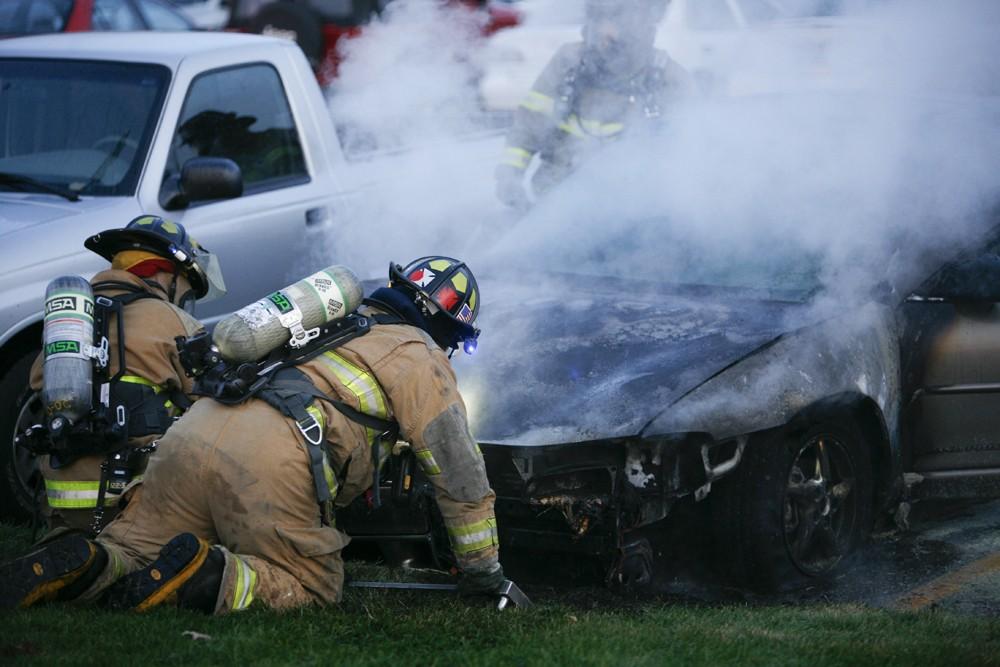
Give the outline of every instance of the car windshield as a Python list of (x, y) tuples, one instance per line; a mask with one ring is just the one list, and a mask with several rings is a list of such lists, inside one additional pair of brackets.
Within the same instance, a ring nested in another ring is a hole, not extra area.
[[(169, 69), (159, 65), (44, 59), (0, 59), (0, 173), (21, 177), (80, 194), (103, 196), (128, 196), (134, 194), (140, 171), (161, 109), (170, 75)], [(8, 178), (0, 188), (24, 189), (24, 184)]]
[(818, 292), (824, 283), (822, 254), (804, 247), (789, 238), (763, 234), (751, 235), (713, 232), (696, 225), (687, 226), (662, 218), (647, 218), (628, 222), (594, 223), (585, 222), (575, 241), (566, 241), (546, 251), (544, 262), (549, 269), (559, 273), (640, 281), (657, 288), (711, 288), (749, 294), (757, 298), (805, 302)]

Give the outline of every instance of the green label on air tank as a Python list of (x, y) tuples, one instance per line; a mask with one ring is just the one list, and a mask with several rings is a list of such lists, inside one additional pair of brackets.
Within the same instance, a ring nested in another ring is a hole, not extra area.
[(79, 341), (74, 341), (68, 340), (66, 341), (55, 341), (45, 345), (45, 356), (50, 356), (55, 354), (70, 353), (80, 354), (81, 350)]
[(283, 315), (293, 310), (294, 306), (288, 298), (282, 292), (278, 291), (269, 296), (268, 299), (277, 306), (281, 315)]

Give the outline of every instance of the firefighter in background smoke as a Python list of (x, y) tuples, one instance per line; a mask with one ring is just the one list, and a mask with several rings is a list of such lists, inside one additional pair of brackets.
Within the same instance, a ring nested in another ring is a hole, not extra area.
[[(384, 456), (377, 457), (379, 432), (357, 420), (357, 414), (397, 423), (399, 437), (409, 442), (436, 491), (436, 498), (462, 576), (459, 589), (469, 593), (494, 593), (506, 582), (499, 561), (494, 501), (481, 452), (470, 433), (466, 413), (446, 351), (473, 349), (479, 332), (473, 327), (480, 301), (476, 280), (462, 261), (433, 256), (390, 268), (390, 283), (367, 298), (361, 312), (372, 324), (369, 331), (290, 368), (298, 378), (278, 396), (262, 394), (233, 407), (204, 397), (167, 433), (127, 508), (94, 542), (75, 535), (0, 567), (0, 608), (24, 607), (39, 601), (100, 598), (113, 607), (143, 610), (164, 603), (218, 614), (245, 609), (254, 601), (276, 610), (340, 601), (344, 575), (340, 552), (349, 540), (330, 523), (331, 505), (344, 506), (371, 487)], [(276, 409), (275, 401), (309, 412), (299, 422)], [(350, 406), (351, 411), (336, 410), (330, 397)], [(323, 394), (328, 400), (309, 400)]]
[(694, 86), (687, 72), (664, 52), (654, 47), (656, 27), (665, 12), (667, 0), (586, 0), (586, 15), (582, 42), (564, 45), (553, 57), (515, 113), (513, 125), (508, 134), (502, 160), (496, 169), (497, 195), (504, 204), (521, 211), (531, 205), (525, 177), (535, 155), (541, 161), (531, 180), (531, 189), (536, 197), (543, 195), (569, 175), (589, 155), (608, 141), (615, 140), (634, 125), (659, 119), (676, 99), (693, 91)]
[[(108, 230), (86, 239), (85, 247), (111, 261), (111, 268), (97, 273), (90, 282), (96, 296), (122, 303), (125, 369), (121, 378), (110, 383), (111, 402), (123, 404), (128, 410), (127, 446), (139, 449), (161, 436), (190, 401), (191, 380), (185, 376), (173, 338), (195, 334), (203, 326), (183, 309), (212, 292), (214, 297), (225, 289), (213, 257), (192, 240), (181, 225), (153, 216), (142, 216), (131, 221), (125, 228)], [(100, 493), (102, 464), (109, 451), (87, 451), (82, 444), (80, 451), (72, 454), (54, 454), (42, 457), (41, 468), (46, 491), (47, 515), (51, 529), (67, 528), (87, 532), (97, 527), (92, 520)], [(113, 378), (119, 371), (117, 316), (110, 315), (108, 334), (108, 375)], [(105, 479), (103, 523), (114, 517), (121, 489), (109, 489)], [(38, 391), (43, 387), (44, 355), (40, 355), (31, 370), (31, 389)], [(137, 455), (130, 460), (130, 473), (140, 476), (146, 460)]]

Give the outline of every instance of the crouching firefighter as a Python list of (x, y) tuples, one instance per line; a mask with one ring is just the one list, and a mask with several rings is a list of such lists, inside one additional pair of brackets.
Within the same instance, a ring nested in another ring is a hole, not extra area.
[(97, 273), (89, 283), (78, 276), (63, 276), (51, 282), (46, 295), (43, 351), (32, 368), (31, 385), (44, 410), (41, 424), (35, 424), (19, 442), (40, 456), (48, 518), (53, 529), (68, 528), (95, 534), (115, 515), (123, 489), (141, 476), (153, 440), (163, 434), (188, 405), (192, 382), (185, 374), (174, 339), (195, 334), (203, 327), (183, 308), (192, 306), (195, 300), (223, 293), (225, 289), (214, 257), (197, 244), (181, 225), (151, 215), (133, 219), (125, 228), (105, 231), (86, 239), (85, 247), (111, 261), (111, 269)]
[[(446, 352), (474, 349), (479, 332), (474, 326), (480, 302), (476, 279), (463, 262), (443, 257), (428, 257), (404, 267), (391, 265), (389, 286), (376, 290), (354, 314), (348, 273), (343, 267), (331, 267), (238, 312), (234, 327), (220, 323), (213, 335), (215, 345), (202, 355), (183, 345), (194, 369), (204, 358), (198, 389), (207, 393), (167, 432), (127, 507), (94, 541), (72, 535), (0, 567), (0, 606), (10, 608), (47, 600), (98, 600), (112, 607), (144, 610), (164, 604), (221, 614), (244, 609), (253, 603), (280, 610), (311, 604), (329, 605), (340, 601), (344, 578), (341, 552), (349, 539), (332, 524), (332, 513), (372, 487), (379, 467), (398, 437), (408, 441), (431, 481), (461, 574), (459, 590), (469, 593), (495, 593), (507, 584), (499, 560), (493, 492), (488, 483), (483, 457), (470, 433), (464, 405)], [(275, 319), (286, 329), (277, 348), (262, 359), (237, 365), (224, 362), (223, 350), (248, 349), (273, 334)], [(238, 346), (232, 344), (238, 330), (252, 335)]]

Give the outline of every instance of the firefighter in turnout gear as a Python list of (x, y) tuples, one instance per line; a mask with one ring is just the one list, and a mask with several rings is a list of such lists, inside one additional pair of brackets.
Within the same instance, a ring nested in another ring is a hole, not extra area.
[(484, 458), (471, 434), (448, 354), (459, 348), (474, 350), (480, 297), (475, 279), (464, 263), (446, 257), (426, 257), (404, 267), (390, 266), (390, 283), (367, 298), (356, 316), (372, 323), (365, 333), (335, 345), (319, 342), (314, 356), (279, 371), (260, 393), (237, 405), (202, 397), (163, 438), (129, 504), (95, 541), (73, 536), (0, 567), (0, 607), (27, 606), (41, 600), (98, 599), (112, 607), (145, 610), (164, 603), (219, 614), (242, 610), (255, 603), (280, 611), (309, 604), (330, 605), (340, 600), (344, 579), (341, 552), (350, 539), (334, 527), (331, 514), (371, 488), (397, 437), (408, 442), (432, 484), (461, 576), (459, 589), (469, 593), (497, 593), (506, 583), (499, 561), (493, 492), (487, 480)]
[(564, 45), (552, 58), (516, 111), (501, 161), (496, 170), (497, 195), (504, 204), (521, 211), (531, 206), (525, 176), (536, 155), (540, 164), (531, 179), (531, 189), (536, 197), (542, 196), (576, 169), (584, 159), (607, 142), (618, 139), (634, 125), (659, 120), (675, 101), (693, 91), (693, 82), (683, 68), (654, 46), (656, 27), (665, 12), (667, 0), (587, 0), (582, 42)]
[[(119, 404), (128, 418), (120, 445), (95, 436), (96, 444), (70, 435), (66, 448), (40, 456), (41, 470), (44, 479), (47, 517), (51, 528), (96, 532), (115, 515), (122, 491), (133, 479), (140, 478), (146, 462), (141, 450), (164, 432), (190, 403), (191, 380), (185, 376), (174, 340), (175, 336), (190, 336), (203, 328), (183, 307), (195, 300), (225, 291), (213, 257), (192, 240), (181, 225), (153, 216), (140, 216), (121, 229), (108, 230), (87, 239), (84, 246), (111, 261), (111, 268), (97, 273), (90, 282), (98, 304), (107, 305), (107, 350), (109, 402), (114, 411)], [(44, 387), (44, 352), (32, 367), (31, 387), (38, 392)]]

